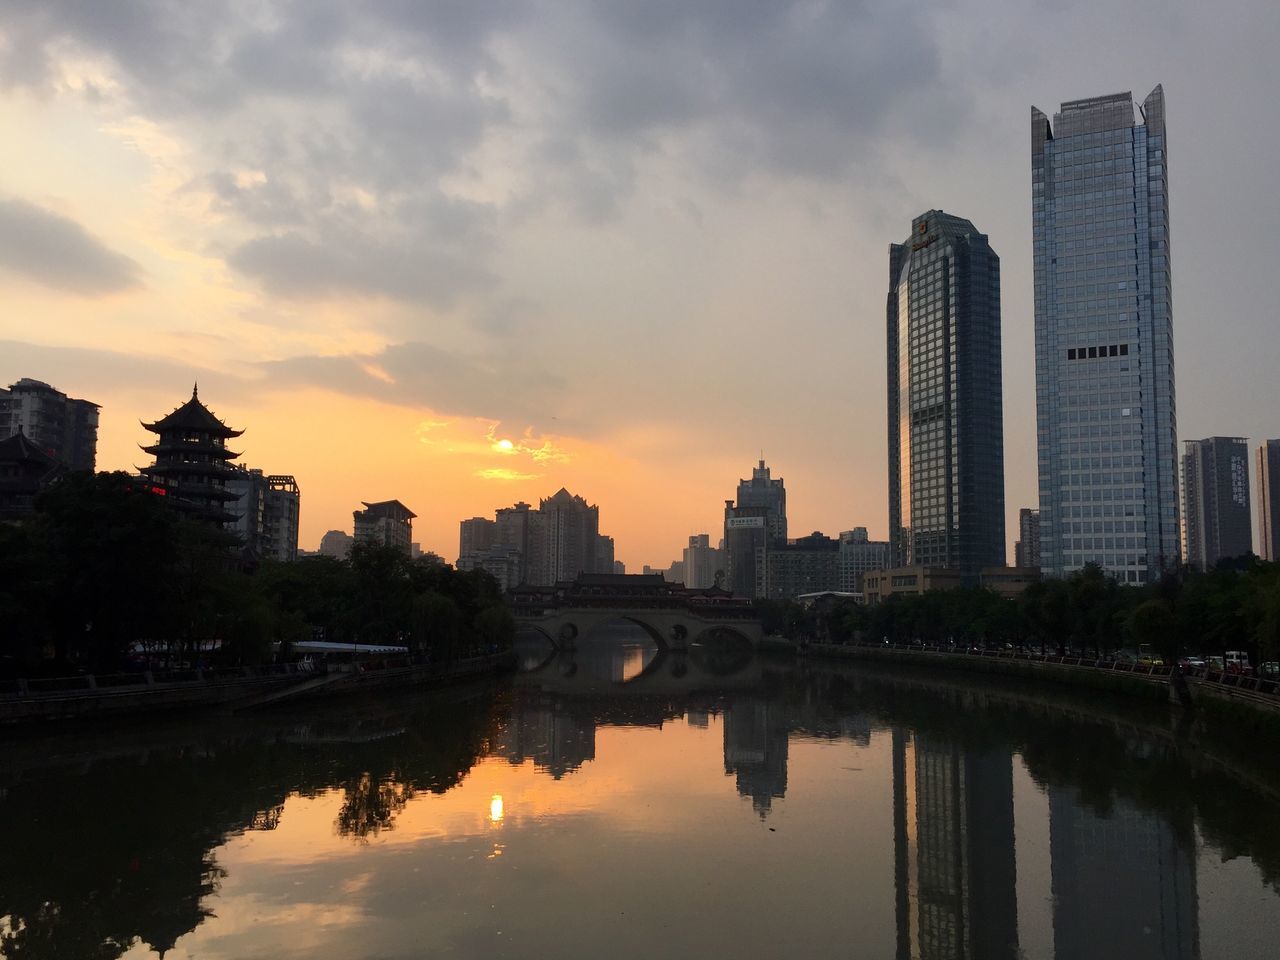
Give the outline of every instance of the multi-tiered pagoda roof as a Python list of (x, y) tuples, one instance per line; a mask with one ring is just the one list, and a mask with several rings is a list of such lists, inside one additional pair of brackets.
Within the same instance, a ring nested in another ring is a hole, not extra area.
[(226, 507), (240, 496), (227, 488), (227, 483), (235, 475), (230, 463), (241, 455), (226, 448), (226, 440), (241, 436), (244, 431), (231, 429), (199, 401), (198, 387), (193, 389), (192, 398), (159, 421), (141, 424), (147, 430), (158, 435), (158, 441), (141, 449), (155, 457), (155, 464), (141, 471), (152, 483), (165, 487), (175, 506), (192, 517), (223, 525), (237, 519)]

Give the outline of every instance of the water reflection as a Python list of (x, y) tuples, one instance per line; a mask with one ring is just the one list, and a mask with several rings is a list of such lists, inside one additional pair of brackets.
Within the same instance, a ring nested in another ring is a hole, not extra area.
[[(7, 957), (226, 956), (302, 956), (312, 916), (325, 916), (323, 954), (349, 956), (636, 956), (704, 954), (1012, 958), (1021, 955), (1136, 960), (1273, 955), (1280, 858), (1275, 774), (1235, 765), (1212, 738), (1187, 736), (1163, 710), (1125, 712), (1049, 694), (852, 670), (781, 666), (754, 659), (722, 671), (722, 659), (689, 654), (683, 675), (645, 668), (623, 683), (612, 668), (565, 679), (554, 659), (510, 685), (328, 706), (323, 715), (282, 715), (18, 741), (0, 747), (0, 823), (10, 826), (0, 850), (0, 953)], [(1247, 928), (1230, 930), (1203, 905), (1207, 901), (1252, 904)], [(1256, 872), (1223, 874), (1212, 866), (1229, 857), (1247, 857)], [(1042, 930), (1018, 915), (1049, 904)], [(277, 917), (269, 927), (254, 926), (263, 909)]]

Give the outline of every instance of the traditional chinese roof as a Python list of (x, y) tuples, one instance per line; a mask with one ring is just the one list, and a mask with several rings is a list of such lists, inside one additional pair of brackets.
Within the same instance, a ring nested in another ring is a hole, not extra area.
[(13, 463), (36, 466), (41, 465), (46, 465), (51, 468), (56, 467), (58, 463), (57, 459), (48, 452), (31, 441), (19, 427), (19, 431), (6, 439), (0, 441), (0, 462)]
[(226, 439), (241, 436), (244, 431), (231, 429), (214, 415), (198, 400), (198, 383), (194, 388), (191, 399), (160, 420), (153, 423), (142, 423), (145, 429), (158, 434), (172, 431), (179, 432), (199, 432), (206, 433)]

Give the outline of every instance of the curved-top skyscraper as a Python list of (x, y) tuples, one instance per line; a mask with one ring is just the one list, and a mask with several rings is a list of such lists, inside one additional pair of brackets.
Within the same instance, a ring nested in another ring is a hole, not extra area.
[(1180, 546), (1164, 96), (1158, 85), (1141, 105), (1137, 123), (1130, 92), (1063, 103), (1051, 124), (1044, 113), (1032, 107), (1032, 165), (1038, 457), (1042, 569), (1046, 576), (1062, 576), (1092, 561), (1122, 582), (1145, 583), (1179, 562)]
[(934, 209), (914, 218), (909, 239), (890, 246), (887, 309), (889, 489), (890, 556), (893, 564), (953, 568), (974, 579), (983, 567), (1005, 565), (1002, 387), (999, 258), (972, 222)]

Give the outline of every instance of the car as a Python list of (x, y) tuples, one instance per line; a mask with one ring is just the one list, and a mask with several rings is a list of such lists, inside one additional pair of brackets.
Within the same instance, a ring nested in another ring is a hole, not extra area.
[(1272, 680), (1280, 679), (1280, 662), (1274, 661), (1260, 663), (1257, 674), (1261, 677)]
[(1188, 655), (1180, 658), (1178, 662), (1180, 667), (1185, 670), (1197, 670), (1206, 666), (1206, 662), (1202, 657)]
[(1225, 659), (1221, 656), (1211, 656), (1206, 659), (1206, 666), (1209, 671), (1220, 673), (1225, 672)]

